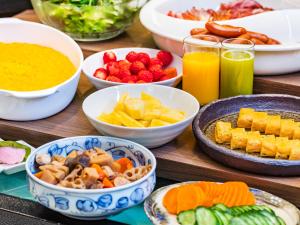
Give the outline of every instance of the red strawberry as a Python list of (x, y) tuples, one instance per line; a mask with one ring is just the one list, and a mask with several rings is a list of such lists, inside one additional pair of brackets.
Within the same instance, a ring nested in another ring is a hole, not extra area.
[(138, 52), (137, 59), (137, 60), (142, 62), (146, 67), (149, 65), (150, 61), (150, 56), (146, 53), (140, 52), (139, 54)]
[(117, 60), (118, 66), (119, 64), (120, 69), (124, 69), (129, 70), (131, 65), (131, 63), (127, 60), (119, 60), (118, 62)]
[(126, 76), (128, 77), (124, 77), (122, 80), (123, 83), (134, 83), (138, 80), (137, 79), (136, 77), (138, 76)]
[(176, 68), (172, 67), (168, 68), (167, 67), (164, 71), (164, 74), (168, 76), (169, 78), (173, 78), (177, 76), (177, 72)]
[(113, 62), (112, 64), (107, 66), (107, 69), (109, 74), (107, 75), (112, 76), (118, 77), (120, 72), (120, 70), (119, 66), (117, 62)]
[(157, 58), (155, 57), (156, 58), (151, 58), (149, 64), (149, 66), (156, 65), (157, 64), (163, 66), (163, 62)]
[(117, 77), (113, 76), (109, 76), (105, 79), (108, 81), (113, 82), (122, 82), (120, 81), (122, 80)]
[(157, 64), (149, 67), (149, 71), (153, 74), (153, 81), (157, 81), (160, 80), (161, 77), (165, 75), (163, 70), (161, 66)]
[(139, 72), (138, 75), (139, 80), (142, 80), (148, 83), (153, 81), (153, 75), (150, 71), (146, 70), (143, 70)]
[(93, 76), (100, 79), (105, 80), (107, 76), (107, 71), (103, 68), (99, 68), (94, 72)]
[(171, 53), (170, 52), (161, 50), (161, 52), (160, 50), (157, 54), (157, 58), (163, 62), (163, 66), (167, 67), (173, 60), (173, 57)]
[(113, 62), (108, 62), (110, 63), (104, 64), (103, 68), (104, 68), (108, 71), (110, 66), (111, 66), (115, 63)]
[(172, 77), (167, 76), (169, 75), (165, 75), (161, 77), (159, 81), (163, 81), (171, 79)]
[(135, 83), (147, 83), (145, 81), (141, 80), (140, 80)]
[(114, 62), (117, 61), (117, 58), (114, 52), (110, 51), (106, 52), (105, 52), (103, 56), (103, 63), (106, 64), (110, 62)]
[(138, 61), (134, 61), (131, 65), (130, 70), (133, 74), (136, 74), (140, 71), (146, 69), (144, 64), (142, 62)]
[(119, 72), (119, 75), (116, 77), (120, 77), (118, 78), (122, 79), (126, 77), (130, 77), (131, 76), (131, 72), (127, 69), (125, 69), (121, 68)]
[(132, 51), (130, 52), (126, 55), (126, 59), (130, 62), (133, 62), (137, 60), (138, 55), (139, 54), (133, 51)]

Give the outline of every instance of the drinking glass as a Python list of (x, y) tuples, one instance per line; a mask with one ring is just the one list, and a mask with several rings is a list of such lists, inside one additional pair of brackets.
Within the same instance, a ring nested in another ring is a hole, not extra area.
[(220, 56), (220, 45), (219, 40), (215, 37), (207, 35), (194, 35), (188, 37), (184, 39), (184, 45), (183, 68), (183, 89), (193, 95), (199, 102), (202, 105), (206, 104), (210, 102), (219, 98), (219, 78)]
[(254, 43), (249, 40), (238, 38), (233, 38), (231, 39), (227, 39), (222, 42), (221, 59), (221, 74), (220, 97), (223, 98), (240, 95), (248, 95), (253, 93), (254, 66)]

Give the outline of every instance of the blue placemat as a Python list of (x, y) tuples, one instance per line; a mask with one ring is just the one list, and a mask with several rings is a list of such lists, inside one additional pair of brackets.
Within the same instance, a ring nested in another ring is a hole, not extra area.
[[(27, 185), (26, 176), (26, 172), (23, 171), (15, 174), (11, 175), (0, 174), (0, 193), (1, 193), (14, 196), (25, 199), (34, 200), (29, 191)], [(126, 224), (135, 225), (153, 225), (147, 217), (143, 209), (143, 204), (140, 204), (139, 206), (133, 207), (122, 212), (114, 216), (112, 216), (106, 219), (108, 219), (114, 221), (121, 222)]]

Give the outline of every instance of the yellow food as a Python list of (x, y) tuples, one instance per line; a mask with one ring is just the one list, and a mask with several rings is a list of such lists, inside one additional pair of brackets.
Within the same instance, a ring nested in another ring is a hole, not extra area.
[(18, 91), (30, 91), (46, 89), (58, 85), (71, 77), (75, 73), (76, 69), (70, 60), (63, 54), (51, 48), (46, 47), (34, 44), (22, 43), (0, 43), (0, 89)]
[(219, 121), (217, 121), (215, 129), (215, 138), (217, 143), (229, 143), (231, 140), (231, 129), (232, 131), (231, 123), (227, 122)]
[(127, 94), (122, 95), (120, 99), (117, 103), (113, 111), (109, 114), (103, 113), (96, 118), (99, 120), (110, 124), (130, 127), (136, 127), (140, 128), (149, 127), (155, 127), (164, 126), (179, 122), (185, 119), (185, 113), (181, 111), (174, 109), (169, 108), (163, 105), (160, 100), (146, 93), (142, 92), (141, 94), (141, 98), (132, 98)]

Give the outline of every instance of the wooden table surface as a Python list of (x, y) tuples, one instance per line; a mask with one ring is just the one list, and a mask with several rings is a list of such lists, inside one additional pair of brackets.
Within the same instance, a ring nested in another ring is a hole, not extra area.
[[(246, 182), (251, 186), (263, 189), (286, 199), (300, 207), (300, 177), (269, 177), (252, 174), (229, 168), (217, 163), (204, 154), (197, 146), (190, 126), (185, 132), (173, 141), (166, 145), (152, 150), (158, 161), (158, 176), (171, 179), (180, 180), (213, 180), (217, 181), (238, 180)], [(0, 137), (7, 139), (22, 139), (33, 145), (38, 146), (55, 139), (66, 137), (81, 135), (98, 134), (85, 117), (81, 108), (81, 103), (85, 97), (95, 90), (85, 77), (82, 75), (76, 96), (72, 103), (65, 110), (58, 114), (49, 118), (43, 120), (28, 122), (16, 122), (0, 120)], [(118, 47), (139, 46), (153, 47), (154, 45), (149, 32), (145, 31), (143, 27), (137, 21), (129, 32), (124, 34), (117, 38), (109, 41), (94, 43), (79, 43), (86, 56), (96, 51)], [(256, 78), (256, 85), (259, 84), (256, 88), (257, 92), (283, 92), (289, 91), (300, 96), (300, 76), (292, 75), (287, 76), (267, 77)], [(38, 21), (32, 11), (26, 11), (16, 16), (25, 20)]]

